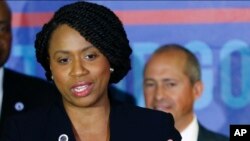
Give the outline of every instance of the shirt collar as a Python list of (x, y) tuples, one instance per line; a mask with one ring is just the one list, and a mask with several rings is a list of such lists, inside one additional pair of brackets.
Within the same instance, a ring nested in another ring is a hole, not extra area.
[(4, 71), (3, 67), (0, 67), (0, 118), (1, 116), (2, 103), (3, 97), (3, 79), (4, 75), (3, 77)]
[(198, 129), (199, 131), (198, 122), (196, 117), (194, 114), (194, 117), (190, 124), (181, 132), (182, 140), (183, 141), (197, 141), (198, 137)]

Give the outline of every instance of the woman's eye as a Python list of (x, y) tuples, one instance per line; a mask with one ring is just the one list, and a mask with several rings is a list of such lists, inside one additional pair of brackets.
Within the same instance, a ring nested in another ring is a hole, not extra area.
[(90, 61), (94, 60), (97, 56), (96, 54), (89, 54), (85, 56), (85, 59), (90, 60)]
[(68, 58), (62, 58), (57, 61), (61, 64), (65, 64), (70, 60)]

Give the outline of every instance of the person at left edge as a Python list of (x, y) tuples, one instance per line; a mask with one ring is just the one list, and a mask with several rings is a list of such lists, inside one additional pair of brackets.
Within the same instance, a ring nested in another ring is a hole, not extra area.
[(50, 85), (52, 84), (40, 78), (30, 76), (16, 72), (16, 71), (9, 69), (4, 66), (9, 57), (12, 45), (12, 34), (11, 21), (12, 17), (11, 10), (8, 5), (7, 1), (0, 1), (0, 134), (2, 133), (3, 123), (7, 118), (13, 115), (29, 111), (31, 109), (38, 107), (43, 104), (47, 104), (48, 101), (51, 100), (54, 95), (51, 95), (51, 92), (55, 90), (54, 86)]
[(130, 69), (130, 55), (132, 52), (126, 33), (122, 24), (118, 17), (109, 8), (90, 2), (80, 1), (63, 6), (56, 12), (50, 21), (43, 26), (42, 30), (37, 34), (35, 44), (37, 61), (41, 63), (46, 72), (47, 79), (53, 80), (62, 97), (60, 101), (49, 104), (40, 109), (11, 118), (6, 124), (3, 136), (1, 141), (167, 141), (171, 140), (176, 141), (181, 141), (180, 133), (175, 129), (173, 116), (169, 113), (138, 107), (133, 105), (129, 105), (110, 102), (108, 95), (108, 86), (112, 83), (117, 83), (125, 76)]

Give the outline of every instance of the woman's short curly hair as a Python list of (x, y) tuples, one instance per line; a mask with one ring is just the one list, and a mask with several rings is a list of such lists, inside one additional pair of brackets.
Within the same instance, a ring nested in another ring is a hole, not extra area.
[(51, 20), (43, 26), (41, 31), (36, 35), (35, 45), (36, 55), (37, 61), (41, 64), (45, 71), (46, 78), (51, 81), (51, 72), (49, 62), (49, 56), (48, 51), (49, 45), (49, 41), (52, 33), (59, 25), (66, 24), (76, 30), (88, 41), (93, 44), (96, 48), (100, 50), (109, 61), (111, 67), (114, 68), (114, 72), (111, 74), (110, 83), (116, 83), (120, 81), (128, 72), (131, 68), (130, 58), (129, 58), (132, 51), (125, 31), (121, 21), (111, 10), (106, 7), (94, 3), (86, 2), (81, 1), (66, 5), (57, 10)]

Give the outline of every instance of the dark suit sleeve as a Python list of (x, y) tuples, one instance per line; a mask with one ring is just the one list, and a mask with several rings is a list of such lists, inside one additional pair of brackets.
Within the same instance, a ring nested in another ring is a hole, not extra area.
[(215, 132), (206, 128), (199, 122), (199, 124), (198, 122), (199, 128), (198, 141), (229, 141), (229, 137), (226, 136)]
[(162, 113), (162, 120), (163, 122), (162, 127), (163, 131), (162, 132), (163, 136), (164, 136), (167, 138), (163, 141), (167, 141), (168, 139), (172, 139), (174, 141), (181, 141), (182, 138), (179, 132), (174, 126), (174, 119), (172, 115), (168, 113)]

